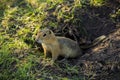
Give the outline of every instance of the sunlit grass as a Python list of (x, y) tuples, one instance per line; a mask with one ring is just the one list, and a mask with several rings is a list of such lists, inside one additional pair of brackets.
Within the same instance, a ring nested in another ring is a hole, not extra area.
[(35, 60), (35, 56), (31, 55), (29, 55), (29, 56), (25, 58), (22, 60), (21, 59), (17, 65), (16, 63), (16, 66), (18, 69), (16, 72), (15, 76), (17, 76), (14, 78), (18, 79), (23, 80), (21, 79), (28, 80), (34, 80), (35, 78), (34, 74), (32, 70), (32, 67), (36, 65), (34, 64)]
[(90, 0), (90, 4), (94, 6), (99, 7), (105, 5), (105, 4), (107, 0)]
[(1, 80), (10, 79), (12, 77), (11, 73), (13, 69), (14, 71), (14, 63), (18, 62), (17, 61), (17, 58), (15, 58), (12, 56), (11, 55), (11, 51), (10, 51), (8, 47), (7, 49), (7, 45), (3, 45), (1, 49), (0, 50), (0, 69), (1, 67), (0, 74), (0, 78)]

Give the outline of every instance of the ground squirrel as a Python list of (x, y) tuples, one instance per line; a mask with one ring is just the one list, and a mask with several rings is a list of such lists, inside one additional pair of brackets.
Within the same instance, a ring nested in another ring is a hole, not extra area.
[(55, 35), (52, 30), (46, 29), (42, 29), (44, 30), (40, 30), (37, 34), (35, 42), (36, 41), (37, 43), (41, 43), (44, 51), (44, 56), (46, 59), (47, 52), (51, 52), (52, 54), (52, 60), (54, 61), (59, 57), (57, 56), (62, 56), (66, 58), (74, 58), (78, 56), (82, 55), (81, 49), (80, 48), (78, 44), (76, 44), (78, 43), (70, 39), (65, 37), (61, 37), (55, 36)]
[[(62, 56), (66, 58), (74, 58), (82, 55), (82, 53), (81, 49), (78, 44), (77, 42), (65, 37), (61, 37), (55, 36), (55, 35), (52, 30), (48, 29), (42, 29), (44, 30), (40, 30), (37, 34), (35, 42), (36, 41), (37, 43), (41, 43), (44, 51), (44, 57), (46, 58), (48, 52), (52, 53), (52, 60), (54, 61), (59, 57), (57, 56)], [(98, 37), (96, 40), (95, 40), (96, 42), (96, 43), (92, 45), (94, 45), (98, 43), (100, 41)], [(101, 39), (101, 40), (105, 38), (105, 36), (103, 36), (99, 38)], [(98, 42), (96, 41), (97, 40), (98, 40)], [(83, 48), (85, 48), (84, 46)]]

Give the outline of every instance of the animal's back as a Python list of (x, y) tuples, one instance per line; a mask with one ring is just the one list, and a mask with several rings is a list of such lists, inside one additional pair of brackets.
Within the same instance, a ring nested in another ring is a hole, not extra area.
[(71, 58), (78, 57), (76, 56), (82, 55), (81, 49), (80, 48), (78, 44), (76, 44), (78, 43), (68, 38), (62, 37), (55, 37), (57, 38), (60, 45), (61, 55), (62, 56), (66, 57), (66, 58), (70, 57)]

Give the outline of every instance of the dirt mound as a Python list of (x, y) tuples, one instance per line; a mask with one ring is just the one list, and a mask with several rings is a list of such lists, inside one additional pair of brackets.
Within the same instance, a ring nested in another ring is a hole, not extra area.
[[(115, 80), (119, 80), (120, 78), (120, 77), (116, 76), (120, 73), (120, 29), (117, 29), (117, 30), (109, 35), (108, 36), (107, 40), (101, 43), (99, 43), (101, 44), (97, 46), (88, 50), (82, 58), (80, 58), (80, 62), (83, 61), (85, 61), (82, 63), (86, 66), (84, 66), (85, 70), (86, 70), (89, 72), (91, 70), (91, 71), (96, 72), (94, 73), (99, 74), (95, 77), (101, 80), (102, 78), (104, 79)], [(89, 70), (88, 71), (87, 68), (89, 68), (90, 70)], [(90, 69), (90, 66), (93, 68)]]

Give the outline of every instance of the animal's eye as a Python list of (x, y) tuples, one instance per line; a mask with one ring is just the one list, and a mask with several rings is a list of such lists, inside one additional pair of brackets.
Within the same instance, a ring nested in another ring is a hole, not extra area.
[(42, 36), (45, 37), (47, 35), (45, 34)]

